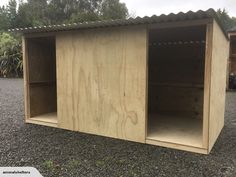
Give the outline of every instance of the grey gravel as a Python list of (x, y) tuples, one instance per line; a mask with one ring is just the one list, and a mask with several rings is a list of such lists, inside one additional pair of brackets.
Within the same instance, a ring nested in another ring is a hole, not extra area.
[(23, 93), (23, 79), (0, 79), (0, 166), (32, 166), (37, 168), (45, 177), (50, 176), (70, 176), (74, 177), (79, 176), (126, 177), (131, 176), (152, 177), (156, 176), (165, 177), (236, 177), (236, 92), (228, 92), (227, 97), (225, 121), (225, 126), (210, 155), (204, 155), (148, 145), (91, 135), (53, 128), (29, 124), (24, 124), (23, 120), (24, 116)]

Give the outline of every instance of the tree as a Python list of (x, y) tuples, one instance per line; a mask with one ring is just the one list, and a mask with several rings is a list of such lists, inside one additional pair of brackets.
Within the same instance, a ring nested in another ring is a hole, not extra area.
[(7, 33), (0, 33), (0, 76), (6, 77), (17, 76), (17, 77), (22, 76), (23, 72), (22, 54), (21, 51), (21, 43), (13, 36)]
[(7, 17), (9, 24), (9, 28), (14, 28), (14, 27), (17, 22), (17, 4), (16, 0), (10, 0), (7, 6)]
[(217, 14), (225, 30), (228, 30), (233, 27), (236, 26), (236, 18), (234, 17), (231, 18), (228, 14), (228, 13), (224, 8), (223, 10), (219, 9), (217, 10)]
[(93, 21), (98, 20), (101, 18), (99, 17), (101, 6), (102, 0), (80, 0), (78, 4), (77, 8), (71, 15), (69, 22), (76, 22)]
[[(128, 10), (125, 4), (120, 2), (119, 0), (28, 0), (26, 1), (20, 0), (18, 5), (16, 0), (9, 0), (8, 5), (0, 7), (0, 32), (5, 31), (10, 28), (14, 28), (34, 26), (39, 26), (53, 24), (57, 24), (77, 22), (92, 21), (106, 19), (123, 19), (127, 18), (128, 14)], [(18, 76), (22, 75), (22, 60), (21, 49), (20, 45), (21, 43), (17, 36), (3, 32), (5, 33), (0, 33), (0, 76)]]
[(0, 31), (3, 31), (8, 29), (9, 27), (9, 23), (7, 13), (7, 8), (6, 10), (5, 6), (1, 6), (3, 7), (0, 7)]
[(120, 2), (119, 0), (69, 0), (65, 1), (61, 0), (50, 0), (48, 3), (47, 19), (48, 18), (50, 22), (50, 24), (67, 23), (80, 22), (88, 21), (92, 21), (104, 19), (123, 19), (127, 17), (128, 15), (128, 9), (127, 9), (125, 4)]
[(128, 10), (125, 4), (126, 3), (120, 3), (119, 0), (104, 0), (102, 4), (101, 15), (103, 19), (125, 19), (129, 14), (128, 15)]
[(18, 13), (17, 17), (17, 23), (15, 24), (17, 27), (21, 27), (36, 26), (44, 25), (48, 24), (48, 20), (46, 16), (47, 6), (48, 8), (47, 0), (29, 0), (26, 2), (21, 2), (19, 5)]

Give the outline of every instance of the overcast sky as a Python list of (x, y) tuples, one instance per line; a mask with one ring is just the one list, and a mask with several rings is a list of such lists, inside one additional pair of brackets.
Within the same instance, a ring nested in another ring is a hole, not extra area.
[[(224, 8), (228, 11), (230, 16), (235, 16), (236, 18), (236, 0), (120, 0), (121, 2), (125, 2), (130, 12), (135, 14), (137, 16), (146, 16), (144, 15), (150, 16), (155, 14), (158, 15), (165, 13), (163, 14), (168, 14), (172, 12), (177, 13), (181, 11), (186, 12), (190, 10), (196, 11), (200, 9), (205, 10), (211, 8), (217, 9), (220, 8)], [(2, 5), (7, 4), (8, 0), (0, 0), (0, 5)]]

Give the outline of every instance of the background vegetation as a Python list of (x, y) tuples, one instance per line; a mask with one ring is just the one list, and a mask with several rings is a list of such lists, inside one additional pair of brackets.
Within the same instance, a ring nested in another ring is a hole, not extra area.
[[(15, 28), (20, 27), (25, 27), (43, 25), (57, 24), (79, 22), (100, 20), (115, 19), (124, 19), (129, 17), (130, 15), (127, 8), (125, 4), (120, 2), (119, 0), (28, 0), (26, 1), (20, 0), (18, 4), (16, 0), (9, 0), (8, 5), (0, 7), (0, 77), (21, 77), (23, 69), (22, 64), (21, 44), (20, 37), (15, 34), (11, 34), (7, 33), (7, 29)], [(236, 17), (230, 17), (225, 9), (219, 9), (217, 12), (226, 30), (231, 28), (236, 25)]]
[(57, 24), (79, 22), (87, 21), (91, 21), (107, 19), (124, 19), (129, 17), (128, 9), (124, 3), (122, 3), (118, 0), (29, 0), (25, 1), (21, 0), (18, 4), (16, 0), (9, 0), (8, 5), (0, 7), (0, 77), (21, 77), (23, 69), (22, 64), (21, 42), (20, 40), (21, 38), (15, 34), (7, 33), (7, 29), (15, 28), (20, 27), (25, 27), (42, 25)]

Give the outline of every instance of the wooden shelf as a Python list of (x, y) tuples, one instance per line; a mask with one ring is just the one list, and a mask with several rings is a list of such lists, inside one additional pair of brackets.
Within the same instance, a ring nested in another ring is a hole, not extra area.
[(150, 85), (162, 86), (169, 87), (177, 87), (192, 88), (204, 88), (204, 85), (202, 84), (197, 84), (191, 83), (193, 84), (189, 83), (150, 83)]
[(149, 140), (154, 140), (168, 143), (172, 143), (189, 146), (193, 147), (202, 148), (202, 140), (203, 142), (202, 133), (202, 120), (200, 119), (189, 117), (174, 116), (158, 115), (149, 115), (148, 127), (147, 138)]
[(230, 57), (232, 58), (236, 58), (236, 54), (232, 54), (231, 52)]
[(55, 127), (57, 127), (58, 120), (57, 119), (57, 113), (55, 112), (51, 113), (49, 113), (40, 115), (38, 116), (32, 117), (26, 120), (27, 123), (32, 123), (41, 125), (45, 125)]
[(56, 85), (56, 82), (54, 81), (33, 81), (35, 82), (30, 82), (29, 85), (32, 86), (47, 86)]

